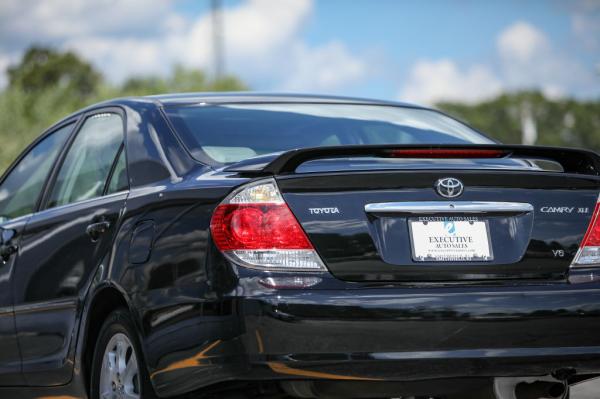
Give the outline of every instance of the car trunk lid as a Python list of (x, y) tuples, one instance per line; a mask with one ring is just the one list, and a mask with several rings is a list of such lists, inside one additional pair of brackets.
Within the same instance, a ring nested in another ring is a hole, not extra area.
[[(370, 153), (362, 148), (354, 152), (345, 148), (328, 152), (322, 149), (312, 153), (281, 154), (260, 170), (273, 172), (283, 196), (332, 274), (341, 279), (352, 281), (397, 281), (424, 282), (519, 279), (540, 279), (555, 280), (564, 278), (575, 255), (594, 211), (600, 185), (598, 175), (598, 157), (591, 152), (535, 147), (493, 147), (499, 155), (481, 152), (474, 157), (462, 152), (431, 153), (432, 149), (417, 148), (421, 153), (399, 152), (397, 148), (383, 148), (400, 156), (376, 156), (382, 148), (372, 148)], [(455, 198), (445, 198), (438, 185), (445, 179), (459, 182), (463, 189)], [(538, 161), (552, 163), (550, 170), (539, 166)], [(357, 155), (363, 155), (360, 162), (351, 161)], [(381, 168), (376, 167), (378, 157), (383, 161)], [(389, 159), (403, 159), (395, 165)]]

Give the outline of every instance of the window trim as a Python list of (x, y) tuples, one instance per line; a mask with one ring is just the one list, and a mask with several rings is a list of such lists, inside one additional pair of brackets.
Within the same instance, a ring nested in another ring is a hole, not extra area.
[(125, 149), (125, 141), (120, 146), (118, 150), (115, 158), (111, 166), (109, 173), (105, 182), (103, 192), (101, 196), (103, 197), (109, 195), (108, 190), (118, 164), (120, 158), (123, 153), (125, 156), (125, 168), (127, 175), (127, 189), (118, 191), (119, 192), (129, 191), (130, 190), (128, 170), (127, 163), (127, 155)]
[(101, 202), (108, 201), (112, 198), (120, 198), (125, 195), (126, 197), (129, 193), (129, 190), (122, 190), (117, 192), (96, 197), (82, 200), (70, 203), (60, 205), (40, 210), (34, 215), (46, 215), (52, 212), (62, 213), (63, 210), (68, 210), (72, 208), (81, 209), (81, 207), (85, 207), (89, 204), (95, 205), (96, 203)]
[[(113, 106), (101, 107), (92, 109), (80, 114), (78, 122), (67, 142), (64, 149), (57, 159), (47, 181), (43, 191), (43, 195), (36, 212), (37, 213), (50, 209), (54, 209), (58, 207), (48, 207), (51, 195), (56, 183), (60, 170), (73, 143), (80, 132), (82, 127), (87, 119), (95, 115), (106, 113), (110, 113), (119, 115), (122, 121), (123, 127), (123, 142), (121, 148), (125, 149), (126, 165), (127, 170), (129, 174), (129, 165), (127, 157), (127, 124), (126, 113), (121, 107)], [(106, 183), (102, 195), (97, 197), (58, 206), (66, 206), (100, 198), (106, 197), (105, 193)], [(116, 157), (113, 161), (109, 175), (112, 173)]]

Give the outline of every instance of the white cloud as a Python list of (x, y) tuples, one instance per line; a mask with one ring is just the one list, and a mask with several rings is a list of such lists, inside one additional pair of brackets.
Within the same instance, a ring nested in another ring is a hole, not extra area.
[[(225, 35), (227, 39), (227, 45), (231, 50), (232, 55), (247, 56), (254, 57), (268, 54), (269, 52), (280, 48), (290, 42), (298, 32), (312, 10), (312, 2), (308, 0), (287, 0), (274, 2), (270, 0), (252, 0), (238, 7), (225, 11)], [(205, 26), (205, 20), (200, 22)], [(196, 25), (196, 29), (201, 28)]]
[(14, 63), (26, 47), (32, 44), (48, 45), (66, 49), (74, 49), (99, 67), (101, 71), (111, 78), (121, 79), (129, 73), (142, 72), (162, 72), (160, 58), (157, 54), (160, 50), (160, 42), (163, 36), (180, 30), (186, 19), (171, 11), (171, 1), (158, 1), (149, 6), (146, 0), (130, 0), (117, 2), (113, 0), (59, 0), (47, 1), (25, 0), (4, 0), (0, 9), (0, 37), (8, 39), (0, 41), (0, 58), (9, 56)]
[(75, 51), (94, 64), (112, 81), (119, 82), (130, 76), (138, 75), (161, 74), (166, 73), (172, 65), (167, 54), (162, 46), (153, 41), (149, 40), (125, 38), (121, 39), (98, 37), (85, 37), (71, 40), (65, 43), (65, 47)]
[(105, 0), (88, 1), (84, 0), (56, 0), (48, 1), (26, 0), (3, 0), (0, 10), (0, 36), (5, 37), (12, 37), (12, 41), (5, 41), (2, 45), (9, 45), (13, 42), (17, 45), (26, 45), (32, 41), (40, 41), (57, 42), (75, 36), (112, 35), (116, 36), (123, 35), (132, 36), (160, 35), (170, 21), (164, 17), (170, 14), (171, 1), (154, 1), (150, 7), (146, 0), (129, 0), (125, 1)]
[[(21, 45), (20, 51), (31, 42), (54, 43), (60, 48), (73, 49), (95, 64), (111, 81), (119, 82), (131, 75), (166, 74), (175, 63), (210, 70), (212, 55), (212, 21), (209, 13), (192, 18), (178, 14), (170, 0), (159, 1), (149, 7), (146, 0), (131, 0), (116, 2), (112, 0), (56, 0), (52, 2), (41, 2), (30, 0), (8, 0), (0, 9), (0, 35), (4, 36), (10, 34), (17, 39), (9, 41), (11, 46)], [(288, 88), (296, 90), (331, 90), (364, 77), (363, 63), (341, 43), (333, 41), (320, 46), (310, 46), (301, 39), (300, 33), (313, 8), (313, 0), (248, 0), (236, 5), (224, 8), (224, 30), (227, 71), (240, 76), (253, 86), (254, 81), (267, 88)], [(0, 43), (0, 54), (12, 50)]]
[[(319, 46), (309, 46), (299, 38), (299, 34), (312, 9), (312, 0), (251, 0), (236, 7), (225, 10), (225, 49), (230, 69), (250, 80), (277, 80), (271, 87), (278, 90), (309, 91), (332, 91), (363, 78), (365, 69), (361, 60), (350, 52), (343, 44), (337, 41), (332, 41)], [(210, 42), (205, 39), (211, 35), (211, 20), (207, 14), (194, 23), (190, 32), (181, 42), (189, 49), (180, 49), (185, 55), (184, 60), (187, 64), (208, 68), (212, 53)], [(179, 40), (172, 38), (171, 43)]]
[(399, 98), (429, 104), (445, 100), (468, 102), (478, 101), (495, 95), (502, 91), (509, 91), (523, 89), (538, 89), (551, 98), (563, 97), (568, 93), (576, 93), (582, 96), (598, 96), (600, 87), (595, 72), (556, 48), (545, 34), (530, 23), (518, 21), (504, 29), (497, 37), (496, 46), (497, 62), (494, 66), (490, 65), (476, 64), (460, 69), (453, 60), (421, 60), (413, 65), (404, 86), (400, 91)]
[(413, 67), (408, 78), (408, 82), (399, 95), (402, 100), (425, 104), (430, 104), (440, 101), (451, 101), (474, 102), (489, 98), (499, 93), (501, 89), (501, 82), (488, 68), (482, 65), (474, 65), (463, 71), (451, 60), (445, 59), (437, 61), (429, 61), (423, 60), (416, 63)]
[(0, 53), (0, 90), (4, 88), (8, 83), (8, 77), (6, 72), (8, 67), (14, 62), (14, 58), (9, 55), (4, 55)]
[(583, 14), (576, 14), (572, 16), (572, 28), (577, 37), (589, 51), (597, 51), (600, 47), (600, 16), (593, 17)]
[(505, 85), (508, 90), (523, 88), (538, 88), (551, 97), (561, 96), (568, 92), (593, 93), (594, 87), (599, 87), (593, 71), (585, 67), (567, 54), (554, 47), (546, 35), (534, 26), (525, 22), (517, 22), (506, 29), (499, 35), (497, 45), (500, 62), (501, 74)]
[(596, 0), (581, 0), (576, 2), (572, 5), (573, 11), (571, 15), (571, 23), (573, 32), (578, 40), (587, 50), (596, 54), (597, 55), (600, 48), (600, 3)]
[(8, 78), (4, 72), (2, 71), (6, 71), (6, 70), (10, 64), (10, 59), (7, 57), (0, 54), (0, 90), (4, 88), (8, 82)]
[(333, 91), (349, 83), (358, 81), (366, 76), (367, 68), (363, 61), (354, 57), (342, 43), (333, 41), (316, 48), (312, 48), (299, 44), (295, 49), (289, 66), (286, 70), (287, 79), (281, 86), (282, 90), (299, 91), (310, 91), (314, 90)]
[(550, 46), (548, 41), (544, 34), (529, 23), (519, 21), (510, 26), (499, 34), (497, 45), (501, 57), (519, 62), (528, 62), (539, 53), (548, 51)]

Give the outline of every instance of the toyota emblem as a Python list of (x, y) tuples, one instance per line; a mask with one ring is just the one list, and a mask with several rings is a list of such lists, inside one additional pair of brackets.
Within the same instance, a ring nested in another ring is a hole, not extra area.
[(443, 197), (448, 198), (455, 198), (459, 196), (463, 193), (464, 189), (463, 183), (459, 179), (449, 177), (440, 179), (435, 183), (435, 188), (438, 194)]

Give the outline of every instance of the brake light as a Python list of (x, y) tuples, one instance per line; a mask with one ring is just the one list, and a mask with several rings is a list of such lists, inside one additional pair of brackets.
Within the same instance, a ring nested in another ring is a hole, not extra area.
[(235, 192), (223, 201), (216, 209), (212, 218), (210, 227), (214, 243), (221, 252), (232, 261), (243, 266), (268, 270), (303, 271), (325, 271), (325, 267), (299, 223), (281, 196), (274, 180), (256, 182)]
[(591, 266), (600, 266), (600, 197), (597, 204), (589, 226), (580, 246), (579, 250), (573, 262), (572, 267)]
[(390, 156), (398, 158), (438, 158), (442, 159), (463, 158), (499, 158), (504, 156), (507, 154), (505, 151), (492, 149), (451, 149), (401, 149), (389, 151)]

